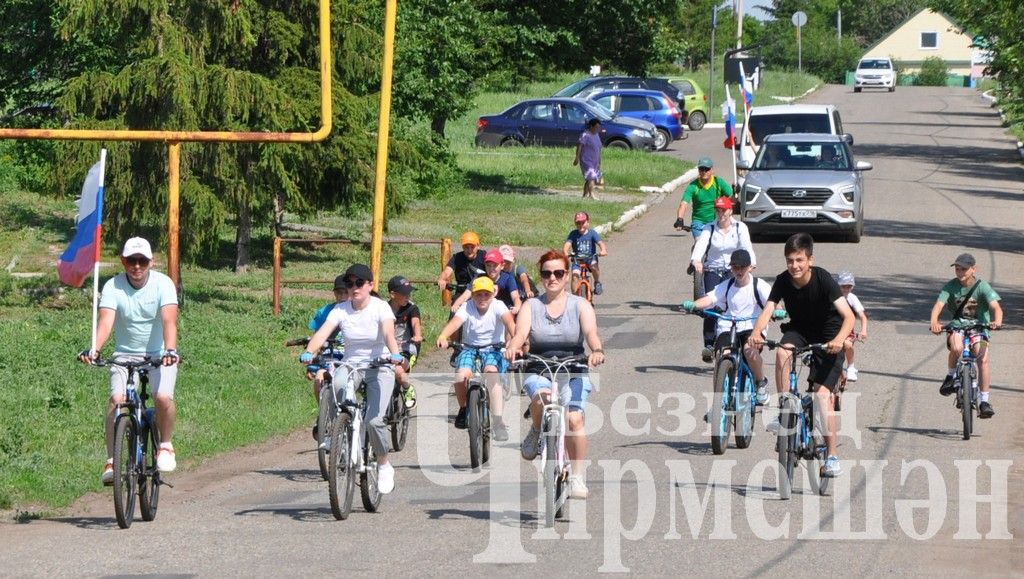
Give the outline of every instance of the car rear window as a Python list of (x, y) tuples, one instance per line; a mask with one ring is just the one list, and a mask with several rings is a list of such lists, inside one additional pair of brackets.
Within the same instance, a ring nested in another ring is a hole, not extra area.
[(750, 121), (751, 133), (755, 143), (761, 143), (766, 136), (773, 134), (796, 133), (831, 133), (831, 127), (828, 113), (820, 114), (789, 114), (767, 115), (752, 115)]

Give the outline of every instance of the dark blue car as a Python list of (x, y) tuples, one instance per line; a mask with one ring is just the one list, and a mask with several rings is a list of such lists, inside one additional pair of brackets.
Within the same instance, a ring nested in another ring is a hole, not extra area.
[(664, 150), (675, 140), (683, 138), (684, 132), (682, 112), (670, 98), (661, 91), (628, 89), (619, 89), (595, 93), (588, 98), (619, 115), (648, 121), (656, 126), (655, 150)]
[(477, 122), (477, 133), (475, 141), (477, 146), (511, 146), (532, 145), (555, 146), (575, 146), (589, 119), (596, 118), (601, 121), (601, 138), (604, 146), (629, 149), (652, 150), (656, 139), (656, 129), (654, 125), (645, 121), (617, 115), (590, 101), (574, 98), (544, 98), (523, 101), (496, 115), (481, 116)]

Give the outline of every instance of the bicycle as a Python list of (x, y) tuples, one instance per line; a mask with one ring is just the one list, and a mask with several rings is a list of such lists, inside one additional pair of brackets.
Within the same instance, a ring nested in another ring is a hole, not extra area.
[(377, 465), (375, 452), (365, 433), (366, 395), (365, 371), (392, 363), (386, 357), (356, 366), (348, 362), (342, 362), (335, 375), (344, 375), (344, 380), (334, 380), (343, 387), (341, 399), (336, 399), (329, 449), (329, 499), (333, 514), (337, 520), (345, 520), (351, 511), (356, 475), (359, 475), (360, 494), (364, 508), (369, 512), (376, 512), (379, 508), (382, 496), (377, 485)]
[[(475, 352), (475, 361), (473, 371), (473, 375), (469, 380), (467, 391), (467, 428), (469, 436), (470, 464), (474, 472), (478, 472), (483, 465), (489, 462), (492, 433), (491, 416), (489, 406), (489, 389), (482, 373), (480, 352), (503, 352), (504, 343), (499, 342), (479, 347), (461, 343), (452, 343), (451, 347), (458, 353), (468, 349)], [(508, 388), (506, 380), (502, 385), (503, 391)]]
[[(563, 508), (569, 496), (569, 487), (568, 482), (571, 475), (571, 464), (565, 448), (566, 422), (566, 411), (561, 402), (560, 389), (571, 378), (572, 370), (585, 370), (588, 357), (584, 354), (564, 357), (545, 357), (534, 354), (525, 354), (524, 358), (517, 361), (513, 364), (519, 368), (533, 362), (543, 366), (544, 370), (540, 374), (548, 376), (551, 381), (551, 396), (549, 402), (542, 407), (541, 432), (539, 451), (543, 481), (545, 489), (545, 526), (553, 527), (555, 520), (563, 516)], [(530, 413), (529, 407), (523, 417), (529, 419)]]
[(973, 332), (986, 330), (991, 327), (986, 324), (976, 324), (960, 327), (951, 322), (941, 329), (948, 334), (960, 332), (963, 342), (963, 351), (957, 362), (954, 375), (954, 383), (956, 388), (955, 405), (961, 412), (963, 428), (963, 440), (969, 440), (973, 432), (973, 425), (974, 413), (978, 407), (978, 370), (977, 361), (971, 347), (971, 339)]
[[(149, 396), (146, 389), (149, 382), (148, 371), (161, 365), (160, 359), (153, 360), (147, 355), (139, 361), (119, 358), (92, 361), (93, 366), (117, 366), (127, 371), (125, 401), (114, 408), (117, 415), (114, 428), (113, 467), (114, 506), (118, 526), (123, 529), (129, 528), (133, 521), (137, 492), (142, 520), (148, 522), (155, 519), (157, 513), (160, 485), (172, 486), (162, 480), (156, 462), (160, 438), (154, 409), (146, 406)], [(136, 375), (139, 383), (136, 389)]]
[(748, 448), (752, 439), (757, 404), (754, 376), (743, 355), (737, 332), (737, 323), (747, 321), (755, 321), (758, 316), (746, 317), (730, 316), (711, 309), (707, 309), (693, 315), (709, 316), (730, 322), (729, 345), (724, 348), (717, 348), (715, 353), (716, 361), (713, 381), (714, 395), (711, 411), (705, 418), (711, 425), (712, 431), (711, 440), (712, 450), (715, 455), (724, 454), (727, 448), (730, 431), (735, 428), (735, 446), (740, 449)]
[[(316, 374), (321, 370), (325, 370), (319, 392), (318, 411), (316, 426), (316, 436), (318, 464), (322, 478), (326, 481), (329, 476), (329, 468), (328, 461), (330, 437), (333, 418), (335, 414), (333, 410), (337, 405), (336, 393), (333, 387), (333, 378), (335, 369), (341, 365), (344, 354), (344, 345), (339, 341), (329, 339), (322, 346), (311, 364), (307, 364), (307, 372), (315, 378)], [(307, 346), (310, 339), (306, 337), (287, 341), (285, 346)]]
[(572, 293), (593, 303), (593, 287), (592, 276), (590, 268), (590, 260), (593, 258), (589, 256), (579, 256), (575, 254), (570, 254), (569, 256), (573, 264), (578, 267), (578, 271), (573, 271), (573, 277), (579, 279), (575, 281)]
[[(396, 452), (401, 451), (406, 444), (412, 409), (407, 405), (404, 392), (396, 378), (395, 387), (392, 393), (385, 418), (390, 429), (392, 446), (392, 450)], [(406, 357), (409, 363), (410, 373), (416, 362), (417, 354), (411, 349)]]
[(824, 476), (824, 465), (828, 450), (819, 427), (816, 431), (814, 411), (814, 394), (810, 393), (801, 396), (799, 391), (797, 363), (798, 359), (805, 365), (810, 365), (815, 351), (821, 352), (825, 350), (825, 344), (812, 344), (799, 348), (767, 339), (765, 344), (769, 349), (784, 348), (792, 352), (789, 376), (789, 391), (783, 394), (779, 420), (781, 426), (776, 443), (779, 466), (779, 494), (781, 499), (786, 500), (790, 498), (795, 468), (800, 458), (808, 461), (807, 467), (811, 490), (823, 496), (827, 493), (830, 477)]

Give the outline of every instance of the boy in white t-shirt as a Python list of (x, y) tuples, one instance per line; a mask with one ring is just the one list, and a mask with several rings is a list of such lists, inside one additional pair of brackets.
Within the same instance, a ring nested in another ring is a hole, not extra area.
[[(720, 283), (703, 297), (695, 301), (685, 301), (682, 306), (684, 310), (693, 311), (716, 307), (729, 315), (744, 318), (757, 318), (761, 313), (771, 290), (771, 285), (764, 280), (755, 278), (752, 274), (753, 268), (751, 255), (747, 250), (738, 249), (731, 254), (729, 264), (733, 277)], [(746, 342), (753, 329), (753, 321), (737, 322), (737, 335), (744, 352), (744, 356), (755, 378), (758, 404), (765, 404), (768, 399), (768, 380), (764, 373), (760, 348), (751, 346)], [(720, 319), (716, 327), (717, 336), (714, 346), (715, 351), (728, 349), (730, 336), (731, 322)]]
[(854, 342), (859, 341), (864, 342), (868, 337), (867, 329), (868, 321), (863, 304), (852, 291), (855, 285), (855, 277), (850, 271), (842, 271), (836, 276), (841, 290), (855, 316), (860, 322), (860, 331), (853, 330), (844, 342), (844, 350), (847, 367), (847, 381), (854, 381), (858, 379), (857, 369), (854, 365)]
[(459, 409), (454, 426), (459, 429), (467, 429), (467, 411), (468, 383), (474, 372), (475, 363), (478, 356), (489, 390), (492, 432), (495, 441), (508, 441), (507, 428), (502, 419), (503, 407), (503, 397), (497, 374), (505, 371), (507, 366), (499, 348), (479, 349), (505, 342), (515, 331), (514, 318), (506, 305), (495, 297), (495, 284), (491, 278), (484, 276), (474, 279), (471, 286), (472, 298), (460, 306), (451, 319), (441, 331), (437, 340), (437, 348), (448, 349), (450, 336), (458, 329), (462, 328), (462, 342), (465, 347), (458, 353), (454, 386)]

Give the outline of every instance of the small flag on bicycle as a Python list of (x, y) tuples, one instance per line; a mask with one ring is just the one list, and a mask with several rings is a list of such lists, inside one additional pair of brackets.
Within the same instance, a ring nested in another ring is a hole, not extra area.
[(98, 262), (100, 251), (106, 150), (102, 149), (99, 161), (89, 171), (82, 189), (81, 197), (75, 201), (79, 211), (76, 217), (76, 232), (68, 247), (58, 260), (58, 276), (62, 282), (73, 287), (81, 287)]

